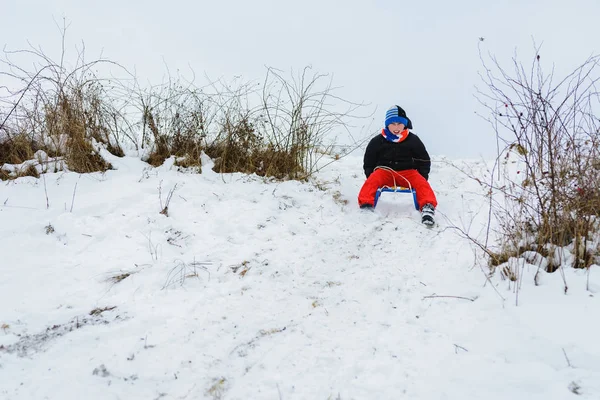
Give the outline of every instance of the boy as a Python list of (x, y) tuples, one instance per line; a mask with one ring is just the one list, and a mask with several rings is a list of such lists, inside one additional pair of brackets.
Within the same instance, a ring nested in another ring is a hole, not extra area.
[(396, 105), (392, 107), (386, 112), (385, 125), (381, 134), (373, 138), (369, 143), (365, 151), (363, 168), (367, 179), (359, 192), (358, 201), (360, 208), (367, 209), (373, 209), (377, 189), (383, 186), (410, 186), (416, 190), (417, 202), (421, 211), (422, 223), (428, 226), (434, 225), (434, 217), (437, 201), (434, 193), (427, 180), (430, 171), (431, 161), (424, 145), (418, 136), (408, 130), (413, 128), (411, 122), (402, 108)]

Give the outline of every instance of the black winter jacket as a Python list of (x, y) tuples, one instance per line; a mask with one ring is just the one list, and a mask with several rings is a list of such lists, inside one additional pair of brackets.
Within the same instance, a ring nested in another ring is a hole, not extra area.
[(380, 134), (373, 138), (369, 143), (365, 151), (363, 168), (367, 179), (377, 166), (385, 166), (397, 171), (415, 169), (426, 179), (428, 179), (431, 163), (428, 152), (419, 137), (410, 131), (407, 138), (400, 142), (393, 142), (386, 140), (384, 136)]

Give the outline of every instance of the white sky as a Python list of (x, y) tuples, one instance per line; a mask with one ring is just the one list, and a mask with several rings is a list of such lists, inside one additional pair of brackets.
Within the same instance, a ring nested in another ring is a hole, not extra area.
[(470, 0), (428, 2), (410, 1), (336, 1), (312, 0), (289, 2), (270, 0), (243, 1), (141, 0), (88, 2), (77, 0), (1, 0), (3, 18), (0, 27), (0, 43), (13, 49), (26, 47), (26, 40), (43, 47), (49, 54), (58, 54), (60, 38), (54, 22), (64, 17), (71, 23), (68, 33), (69, 46), (84, 42), (88, 59), (102, 55), (137, 71), (139, 77), (156, 82), (166, 75), (165, 62), (171, 71), (192, 69), (200, 76), (231, 78), (240, 75), (246, 80), (263, 79), (266, 65), (285, 70), (312, 65), (315, 71), (334, 74), (334, 85), (343, 87), (338, 94), (349, 100), (368, 103), (377, 108), (376, 121), (367, 136), (381, 125), (386, 108), (397, 103), (406, 109), (414, 124), (414, 131), (421, 137), (432, 154), (459, 157), (489, 156), (494, 153), (493, 133), (488, 124), (474, 114), (480, 108), (474, 97), (474, 85), (480, 82), (477, 73), (481, 68), (477, 47), (479, 37), (484, 37), (484, 50), (496, 55), (507, 67), (516, 48), (526, 64), (532, 56), (532, 38), (543, 45), (541, 54), (549, 69), (555, 64), (558, 76), (571, 70), (590, 55), (599, 53), (600, 26), (596, 23), (600, 8), (598, 0), (574, 0), (570, 2), (550, 0), (486, 2)]

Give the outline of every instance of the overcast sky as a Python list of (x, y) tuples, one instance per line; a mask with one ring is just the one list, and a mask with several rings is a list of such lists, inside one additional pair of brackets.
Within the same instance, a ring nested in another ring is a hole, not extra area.
[(477, 0), (435, 1), (363, 0), (330, 1), (324, 0), (285, 1), (281, 0), (170, 0), (107, 0), (90, 2), (79, 0), (0, 0), (3, 18), (0, 27), (0, 42), (11, 49), (23, 48), (30, 42), (58, 58), (60, 51), (60, 36), (55, 23), (65, 17), (69, 24), (67, 47), (85, 42), (87, 59), (102, 55), (133, 70), (144, 79), (159, 81), (166, 73), (165, 62), (171, 71), (193, 69), (198, 76), (231, 78), (238, 75), (247, 80), (264, 79), (265, 65), (289, 71), (311, 65), (315, 71), (333, 74), (335, 86), (342, 86), (338, 94), (351, 101), (368, 103), (377, 108), (376, 121), (371, 131), (382, 125), (386, 108), (394, 104), (401, 104), (413, 121), (414, 130), (423, 140), (431, 154), (462, 158), (494, 155), (494, 132), (474, 111), (482, 111), (475, 98), (474, 85), (481, 84), (477, 73), (482, 69), (478, 51), (479, 38), (483, 36), (482, 49), (495, 55), (508, 67), (515, 50), (526, 65), (533, 56), (533, 39), (542, 46), (541, 56), (549, 70), (554, 65), (559, 76), (573, 69), (591, 55), (600, 53), (600, 1), (596, 0), (520, 0), (487, 1)]

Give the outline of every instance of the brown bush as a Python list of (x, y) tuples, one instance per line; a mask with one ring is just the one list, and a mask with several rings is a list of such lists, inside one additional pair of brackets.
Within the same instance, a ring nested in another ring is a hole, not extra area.
[[(297, 76), (284, 77), (280, 71), (269, 68), (263, 85), (251, 82), (234, 85), (217, 81), (198, 89), (189, 80), (168, 77), (168, 83), (141, 90), (137, 80), (102, 79), (97, 76), (99, 64), (109, 64), (127, 72), (116, 63), (104, 59), (85, 62), (83, 51), (79, 52), (73, 67), (65, 67), (69, 58), (62, 52), (59, 62), (55, 62), (41, 50), (33, 47), (14, 51), (3, 50), (5, 57), (0, 60), (0, 74), (14, 80), (13, 85), (24, 87), (0, 98), (0, 115), (6, 106), (8, 116), (0, 121), (0, 132), (24, 132), (30, 147), (0, 148), (0, 156), (11, 162), (23, 161), (41, 148), (51, 157), (63, 157), (68, 169), (80, 172), (104, 171), (110, 167), (94, 149), (94, 141), (103, 145), (113, 155), (124, 156), (120, 139), (124, 136), (143, 149), (151, 145), (148, 161), (153, 166), (161, 165), (169, 156), (176, 156), (176, 165), (187, 168), (196, 167), (200, 172), (202, 151), (215, 159), (215, 170), (219, 172), (242, 172), (287, 179), (305, 179), (316, 171), (317, 162), (323, 155), (323, 138), (333, 130), (345, 129), (345, 118), (361, 105), (352, 104), (332, 94), (331, 79), (321, 74), (309, 74), (310, 68), (304, 68)], [(335, 112), (328, 109), (333, 103), (341, 103), (347, 108), (347, 112)], [(63, 44), (67, 26), (62, 26)], [(27, 65), (34, 65), (35, 70), (30, 71)], [(16, 61), (25, 56), (22, 64)]]
[(95, 150), (88, 140), (81, 138), (69, 138), (67, 145), (67, 153), (65, 157), (66, 163), (70, 170), (80, 173), (105, 172), (113, 167), (103, 159)]
[[(27, 135), (23, 134), (11, 137), (0, 145), (0, 163), (19, 164), (33, 159), (35, 151), (40, 149), (52, 156), (63, 156), (69, 169), (76, 172), (85, 173), (100, 171), (104, 172), (111, 167), (94, 149), (91, 143), (92, 137), (101, 143), (110, 144), (106, 135), (102, 136), (100, 132), (105, 128), (92, 121), (90, 112), (85, 108), (85, 92), (80, 88), (70, 92), (59, 95), (55, 102), (47, 101), (41, 109), (29, 110), (28, 115), (36, 115), (44, 123), (38, 125), (38, 131)], [(21, 176), (25, 175), (39, 177), (39, 173), (34, 169), (28, 168), (17, 175)], [(118, 154), (124, 154), (120, 146), (108, 147)], [(67, 137), (66, 142), (62, 142), (63, 137)], [(35, 137), (39, 139), (30, 139)]]
[[(70, 93), (70, 96), (65, 94), (60, 95), (56, 107), (52, 109), (48, 108), (45, 115), (48, 135), (51, 139), (58, 141), (62, 135), (67, 135), (66, 147), (61, 149), (64, 153), (66, 164), (70, 170), (80, 173), (103, 172), (112, 168), (95, 150), (91, 143), (92, 138), (101, 140), (105, 139), (98, 134), (106, 128), (96, 123), (92, 114), (86, 107), (85, 92), (79, 88)], [(99, 101), (97, 98), (92, 98), (93, 102)]]
[[(152, 149), (148, 162), (156, 166), (162, 164), (166, 158), (173, 155), (177, 157), (176, 163), (187, 166), (200, 161), (202, 150), (215, 161), (213, 170), (219, 173), (243, 172), (281, 179), (306, 179), (316, 171), (317, 161), (328, 152), (323, 143), (325, 135), (335, 129), (345, 129), (344, 119), (360, 106), (345, 101), (333, 95), (331, 86), (325, 75), (317, 74), (308, 76), (309, 68), (304, 68), (298, 77), (285, 78), (280, 71), (269, 68), (260, 93), (254, 84), (242, 84), (236, 87), (218, 82), (211, 85), (215, 92), (211, 94), (179, 85), (176, 81), (147, 93), (140, 94), (140, 110), (142, 114), (142, 137), (152, 139)], [(349, 111), (342, 113), (329, 111), (326, 106), (334, 99), (349, 106)]]
[(275, 149), (270, 146), (263, 150), (256, 151), (253, 158), (256, 167), (254, 172), (259, 176), (272, 177), (279, 179), (285, 179), (290, 177), (294, 177), (297, 179), (304, 179), (307, 177), (301, 165), (299, 164), (298, 159), (294, 151), (289, 152)]
[(205, 150), (207, 155), (215, 160), (215, 164), (213, 170), (220, 173), (230, 173), (234, 172), (253, 173), (256, 169), (256, 161), (254, 155), (260, 150), (261, 140), (248, 116), (244, 116), (238, 121), (233, 121), (229, 116), (222, 124), (222, 130), (217, 138)]
[(195, 96), (185, 92), (173, 95), (181, 102), (161, 102), (154, 99), (163, 107), (145, 107), (143, 118), (143, 125), (151, 134), (153, 138), (153, 147), (148, 160), (151, 165), (156, 166), (162, 165), (167, 158), (171, 156), (177, 157), (176, 165), (186, 168), (194, 167), (201, 172), (201, 154), (204, 148), (203, 141), (206, 135), (204, 122), (206, 118), (204, 114), (207, 111), (195, 102), (188, 106), (186, 102), (190, 101), (186, 96)]
[[(11, 138), (0, 144), (0, 167), (4, 164), (20, 164), (33, 159), (36, 147), (26, 136), (21, 134), (21, 135), (12, 136)], [(30, 163), (23, 168), (12, 173), (0, 168), (0, 180), (9, 180), (24, 176), (32, 176), (37, 178), (39, 177), (39, 173), (35, 166)]]
[(0, 164), (8, 163), (9, 164), (20, 164), (33, 158), (35, 146), (29, 138), (24, 135), (18, 135), (6, 140), (0, 144)]
[[(0, 122), (0, 131), (9, 139), (0, 145), (0, 158), (1, 162), (20, 163), (31, 159), (37, 150), (43, 150), (51, 157), (64, 157), (67, 167), (74, 171), (84, 172), (105, 171), (109, 166), (93, 148), (93, 141), (103, 144), (109, 152), (117, 156), (124, 156), (120, 141), (121, 134), (130, 137), (127, 132), (130, 127), (117, 107), (113, 105), (118, 101), (122, 103), (118, 94), (109, 93), (103, 84), (104, 80), (96, 76), (97, 65), (102, 64), (111, 64), (120, 68), (117, 64), (107, 60), (95, 60), (87, 63), (82, 50), (77, 55), (75, 65), (68, 67), (69, 63), (63, 61), (68, 58), (63, 50), (60, 62), (55, 62), (40, 49), (32, 47), (14, 51), (4, 50), (4, 57), (0, 59), (0, 73), (11, 82), (4, 88), (7, 95), (0, 97), (0, 107), (5, 107), (6, 115)], [(66, 24), (61, 31), (64, 44)], [(33, 71), (29, 69), (29, 65), (35, 66)], [(17, 87), (12, 91), (7, 87)]]
[(1, 168), (0, 169), (0, 180), (4, 181), (9, 180), (14, 178), (14, 176), (11, 176), (9, 172)]
[(15, 174), (15, 178), (27, 176), (30, 176), (35, 178), (39, 178), (40, 174), (36, 167), (32, 164), (28, 164), (24, 169), (18, 171), (16, 175)]

